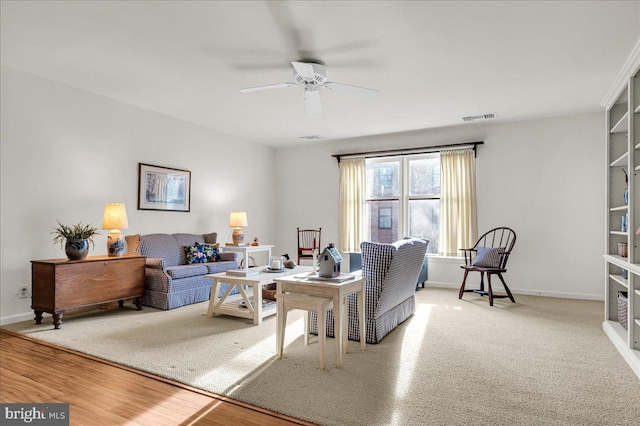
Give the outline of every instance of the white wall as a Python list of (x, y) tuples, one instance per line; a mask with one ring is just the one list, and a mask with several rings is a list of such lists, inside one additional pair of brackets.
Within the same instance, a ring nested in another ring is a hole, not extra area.
[[(338, 164), (331, 154), (368, 150), (426, 146), (482, 140), (477, 159), (478, 219), (480, 231), (504, 224), (517, 230), (518, 239), (506, 279), (516, 293), (602, 299), (604, 221), (603, 142), (604, 114), (598, 113), (500, 124), (482, 123), (432, 130), (311, 144), (274, 150), (261, 145), (245, 142), (181, 121), (2, 66), (1, 73), (1, 211), (0, 324), (31, 318), (29, 299), (18, 299), (18, 286), (31, 284), (30, 260), (64, 257), (64, 250), (52, 243), (51, 231), (57, 220), (67, 224), (84, 220), (100, 227), (104, 202), (124, 202), (127, 206), (130, 228), (126, 234), (161, 232), (217, 232), (222, 243), (229, 238), (228, 213), (233, 210), (247, 210), (250, 225), (245, 231), (247, 238), (258, 236), (262, 242), (276, 244), (276, 253), (296, 254), (296, 227), (323, 227), (323, 246), (338, 239)], [(137, 166), (139, 162), (187, 169), (192, 172), (191, 213), (137, 211)], [(430, 262), (430, 284), (458, 286), (461, 274), (456, 262)], [(90, 255), (106, 254), (106, 231), (103, 231)]]
[[(261, 241), (272, 241), (275, 201), (267, 192), (273, 185), (273, 149), (242, 141), (165, 116), (8, 68), (1, 67), (1, 229), (0, 322), (5, 323), (33, 317), (29, 299), (18, 299), (18, 287), (31, 284), (30, 260), (65, 257), (64, 250), (53, 244), (51, 232), (57, 220), (69, 225), (83, 220), (100, 228), (105, 202), (122, 202), (126, 204), (130, 228), (124, 234), (166, 232), (219, 233), (218, 240), (224, 243), (229, 238), (228, 213), (233, 210), (248, 211), (249, 227), (245, 229), (246, 237), (258, 236)], [(191, 213), (137, 210), (138, 162), (191, 170)], [(106, 231), (101, 231), (89, 255), (106, 254)]]
[[(604, 128), (603, 112), (562, 117), (498, 124), (487, 122), (423, 131), (320, 143), (278, 150), (276, 158), (277, 168), (277, 183), (282, 190), (278, 205), (276, 246), (292, 254), (296, 247), (295, 227), (322, 227), (322, 245), (337, 241), (339, 200), (337, 191), (339, 168), (332, 154), (382, 149), (393, 149), (479, 141), (485, 141), (478, 149), (477, 168), (478, 225), (480, 233), (500, 225), (512, 227), (517, 232), (517, 240), (505, 279), (514, 292), (576, 298), (602, 299), (604, 220), (603, 142)], [(457, 262), (431, 260), (429, 280), (431, 284), (458, 287), (462, 276)]]

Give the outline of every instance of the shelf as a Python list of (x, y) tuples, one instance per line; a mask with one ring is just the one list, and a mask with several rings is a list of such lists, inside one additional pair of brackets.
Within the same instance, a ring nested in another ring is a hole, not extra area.
[(627, 165), (628, 152), (625, 152), (625, 153), (615, 160), (609, 165), (612, 167), (622, 167)]
[(624, 133), (628, 131), (629, 114), (627, 111), (623, 116), (613, 127), (610, 132), (611, 133)]
[(616, 321), (605, 320), (602, 325), (602, 329), (632, 369), (636, 375), (640, 378), (640, 351), (635, 350), (630, 348), (628, 344), (628, 332)]
[(628, 210), (628, 206), (626, 205), (622, 206), (614, 207), (610, 208), (610, 210), (611, 212), (620, 211)]
[(617, 235), (628, 236), (628, 232), (616, 231), (610, 231), (610, 234), (615, 235)]
[(610, 274), (609, 277), (624, 287), (628, 289), (628, 279), (624, 278), (620, 275), (616, 275)]
[(640, 289), (636, 289), (638, 290), (635, 290), (635, 294), (639, 297), (640, 297)]
[(635, 322), (637, 326), (640, 326), (640, 319), (635, 319), (634, 323)]
[(640, 142), (635, 145), (635, 149), (640, 149)]
[(640, 105), (633, 111), (636, 113), (640, 113)]

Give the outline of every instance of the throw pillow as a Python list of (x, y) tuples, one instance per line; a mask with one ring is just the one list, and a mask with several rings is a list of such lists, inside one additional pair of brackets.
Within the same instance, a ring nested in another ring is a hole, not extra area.
[(200, 244), (196, 244), (192, 246), (184, 246), (186, 260), (187, 264), (200, 263), (207, 263), (207, 258), (205, 254), (203, 246)]
[(499, 253), (504, 251), (506, 249), (504, 247), (500, 248), (484, 247), (478, 247), (476, 256), (475, 260), (473, 264), (474, 266), (495, 268), (499, 267), (500, 261), (500, 257)]
[(202, 250), (206, 258), (206, 262), (216, 262), (220, 260), (219, 245), (218, 243), (214, 244), (206, 243), (196, 243), (202, 247)]

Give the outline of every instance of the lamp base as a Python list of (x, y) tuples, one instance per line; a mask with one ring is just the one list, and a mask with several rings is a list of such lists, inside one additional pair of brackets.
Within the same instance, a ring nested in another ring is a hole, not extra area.
[(234, 244), (238, 244), (243, 243), (244, 239), (244, 234), (242, 228), (233, 228), (232, 236), (232, 240)]
[(116, 229), (111, 231), (108, 235), (107, 244), (107, 248), (108, 256), (124, 256), (126, 249), (126, 242), (124, 237), (120, 231)]

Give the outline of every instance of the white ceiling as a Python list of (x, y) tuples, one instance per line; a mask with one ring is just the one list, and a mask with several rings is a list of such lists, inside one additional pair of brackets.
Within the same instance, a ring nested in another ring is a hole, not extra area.
[[(505, 2), (291, 1), (99, 2), (1, 1), (1, 63), (8, 66), (178, 118), (232, 136), (274, 146), (301, 144), (301, 136), (318, 135), (327, 140), (462, 124), (461, 116), (496, 113), (499, 120), (513, 120), (596, 111), (640, 33), (640, 1)], [(383, 93), (375, 99), (322, 91), (323, 114), (306, 115), (302, 87), (240, 94), (240, 88), (292, 81), (291, 61), (310, 58), (324, 61), (331, 81), (378, 89)]]

